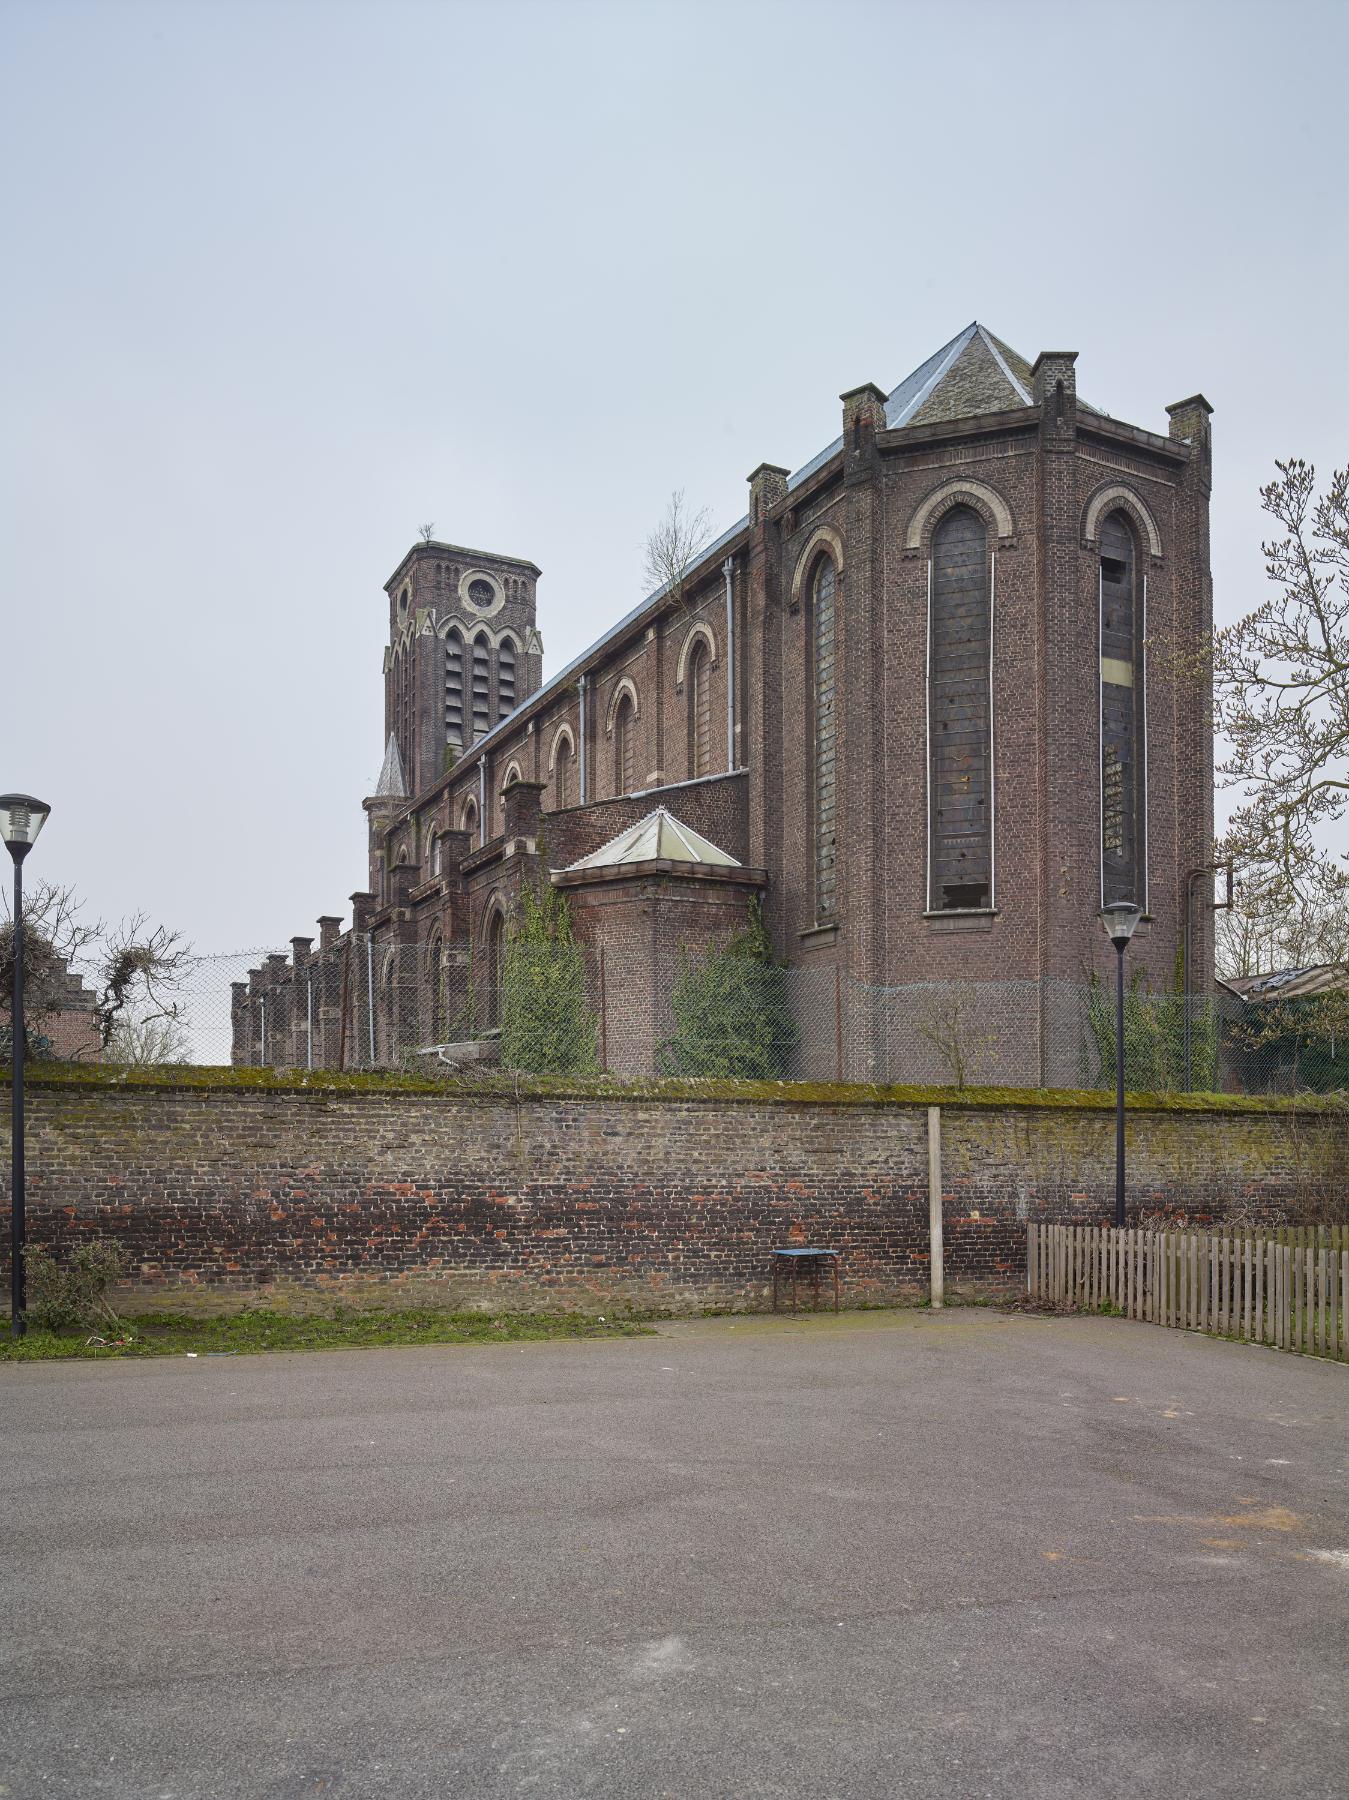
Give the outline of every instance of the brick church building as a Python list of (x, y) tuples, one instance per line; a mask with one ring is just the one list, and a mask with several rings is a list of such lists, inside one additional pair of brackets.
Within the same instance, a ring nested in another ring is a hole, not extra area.
[(697, 559), (680, 594), (654, 593), (546, 682), (535, 613), (539, 570), (529, 561), (434, 541), (415, 544), (388, 579), (389, 641), (384, 666), (387, 749), (376, 793), (366, 799), (371, 863), (347, 933), (333, 915), (235, 988), (235, 1061), (360, 1066), (435, 1045), (454, 1032), (455, 993), (478, 980), (490, 1016), (493, 978), (523, 882), (551, 881), (569, 896), (575, 935), (604, 966), (611, 1068), (649, 1069), (680, 959), (736, 931), (759, 894), (778, 955), (839, 1027), (803, 1035), (798, 1072), (900, 1079), (916, 1074), (879, 1048), (877, 1032), (843, 1029), (843, 1000), (924, 983), (1019, 985), (1014, 1020), (1004, 1008), (998, 1072), (1011, 1080), (1072, 1082), (1052, 1016), (1054, 992), (1114, 969), (1096, 914), (1104, 901), (1136, 900), (1149, 919), (1130, 951), (1131, 966), (1158, 990), (1175, 986), (1188, 934), (1190, 992), (1212, 986), (1212, 915), (1195, 877), (1212, 858), (1213, 791), (1209, 693), (1191, 674), (1210, 630), (1210, 407), (1200, 394), (1168, 406), (1165, 434), (1115, 420), (1078, 397), (1076, 352), (1042, 352), (1032, 364), (974, 322), (890, 390), (868, 384), (841, 395), (840, 435), (796, 472), (765, 461), (748, 477), (748, 512)]

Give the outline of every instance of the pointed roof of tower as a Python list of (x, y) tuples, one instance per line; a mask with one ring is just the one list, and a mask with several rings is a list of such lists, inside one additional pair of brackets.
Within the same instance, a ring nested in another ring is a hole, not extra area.
[(395, 736), (390, 733), (382, 766), (375, 789), (375, 798), (407, 798), (407, 793), (403, 770)]

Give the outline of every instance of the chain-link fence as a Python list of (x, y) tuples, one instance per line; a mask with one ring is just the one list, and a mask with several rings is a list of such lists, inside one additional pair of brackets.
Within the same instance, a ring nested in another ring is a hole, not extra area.
[[(351, 932), (312, 947), (195, 958), (174, 995), (172, 1015), (125, 1020), (108, 1048), (64, 1018), (29, 1020), (36, 1053), (120, 1062), (219, 1064), (322, 1070), (416, 1069), (434, 1074), (494, 1066), (524, 1072), (902, 1084), (923, 1086), (1112, 1089), (1115, 1081), (1115, 993), (1110, 985), (1056, 981), (950, 981), (871, 987), (835, 969), (778, 968), (732, 949), (677, 956), (664, 980), (653, 980), (641, 946), (603, 951), (573, 942), (500, 940), (488, 950), (464, 942), (401, 946)], [(1308, 1002), (1254, 1003), (1222, 989), (1207, 997), (1129, 991), (1125, 1007), (1126, 1085), (1133, 1091), (1273, 1094), (1349, 1090), (1349, 1011), (1338, 994)]]

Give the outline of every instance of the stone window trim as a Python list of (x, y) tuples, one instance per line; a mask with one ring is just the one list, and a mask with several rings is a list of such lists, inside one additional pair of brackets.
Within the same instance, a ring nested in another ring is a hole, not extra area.
[(499, 803), (504, 813), (506, 794), (513, 785), (523, 780), (522, 770), (518, 761), (512, 760), (508, 765), (502, 781), (499, 798)]
[[(501, 610), (506, 601), (505, 589), (500, 579), (487, 569), (471, 566), (462, 571), (458, 585), (458, 598), (464, 610), (477, 618), (489, 617)], [(484, 582), (491, 587), (493, 596), (490, 603), (482, 603), (470, 598), (470, 589), (474, 584)]]
[[(994, 529), (984, 509), (959, 499), (942, 506), (927, 537), (925, 664), (925, 743), (927, 836), (924, 917), (994, 915), (999, 911), (997, 892), (997, 733), (996, 684), (997, 546), (992, 534)], [(933, 700), (934, 696), (936, 624), (935, 559), (937, 529), (950, 513), (961, 508), (974, 514), (984, 524), (984, 566), (987, 643), (985, 742), (987, 777), (987, 898), (982, 903), (939, 906), (936, 902), (937, 871), (936, 824), (941, 797), (934, 775)]]
[(630, 677), (624, 676), (618, 682), (611, 695), (606, 713), (605, 726), (605, 739), (612, 739), (619, 707), (625, 697), (631, 702), (634, 721), (642, 717), (637, 687)]
[[(838, 667), (838, 623), (841, 601), (839, 570), (829, 543), (821, 544), (808, 565), (803, 586), (809, 613), (805, 635), (810, 713), (808, 740), (809, 769), (807, 830), (811, 849), (813, 916), (817, 926), (833, 922), (839, 917), (838, 848), (839, 840), (837, 762), (839, 748)], [(829, 675), (826, 681), (821, 666), (821, 621), (819, 611), (822, 597), (828, 600)], [(827, 773), (821, 752), (827, 717)], [(826, 570), (832, 578), (826, 595), (821, 591)]]
[(845, 564), (844, 542), (839, 532), (829, 525), (820, 525), (813, 532), (797, 559), (790, 592), (789, 609), (793, 614), (799, 613), (803, 596), (807, 590), (808, 583), (814, 579), (815, 568), (821, 554), (828, 554), (834, 562), (836, 591), (841, 594), (844, 580)]
[(1098, 487), (1087, 501), (1082, 517), (1082, 548), (1099, 554), (1101, 527), (1112, 512), (1123, 511), (1133, 524), (1139, 542), (1146, 545), (1149, 558), (1154, 565), (1162, 562), (1162, 539), (1154, 516), (1141, 496), (1130, 487), (1117, 481), (1109, 481)]
[(716, 639), (712, 627), (706, 621), (699, 621), (693, 625), (685, 637), (677, 662), (675, 688), (676, 693), (683, 693), (690, 660), (698, 644), (702, 642), (707, 648), (711, 668), (718, 667), (718, 655)]
[(480, 849), (478, 808), (476, 797), (471, 794), (465, 797), (460, 807), (460, 820), (459, 829), (469, 837), (471, 849)]
[(549, 775), (554, 773), (558, 754), (563, 742), (568, 744), (572, 758), (576, 758), (576, 748), (575, 735), (569, 722), (563, 722), (556, 728), (551, 743), (547, 763)]
[(998, 492), (986, 483), (961, 476), (941, 483), (920, 502), (911, 517), (906, 531), (903, 554), (907, 559), (920, 558), (930, 561), (932, 538), (943, 517), (960, 506), (968, 507), (982, 518), (992, 542), (1000, 549), (1014, 548), (1016, 539), (1015, 522), (1010, 506)]

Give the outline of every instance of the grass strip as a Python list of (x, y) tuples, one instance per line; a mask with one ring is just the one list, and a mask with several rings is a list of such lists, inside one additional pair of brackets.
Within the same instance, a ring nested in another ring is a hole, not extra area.
[(117, 1328), (55, 1332), (32, 1329), (20, 1340), (0, 1339), (0, 1360), (15, 1362), (82, 1359), (99, 1360), (187, 1355), (203, 1357), (233, 1354), (427, 1344), (463, 1344), (636, 1337), (653, 1335), (649, 1325), (583, 1314), (457, 1313), (428, 1309), (337, 1309), (327, 1314), (291, 1314), (259, 1309), (207, 1318), (162, 1311), (123, 1318)]

